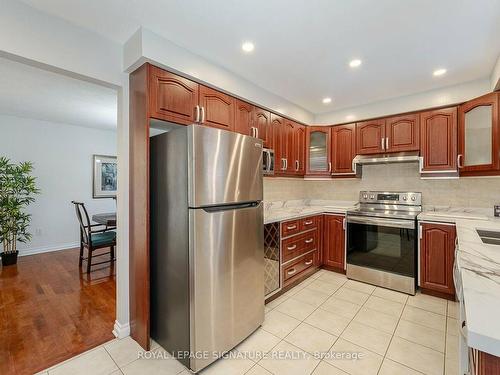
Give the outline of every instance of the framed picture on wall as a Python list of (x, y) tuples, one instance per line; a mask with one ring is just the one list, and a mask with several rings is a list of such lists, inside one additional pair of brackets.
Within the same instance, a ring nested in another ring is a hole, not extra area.
[(93, 198), (116, 198), (117, 188), (117, 160), (116, 156), (98, 155), (93, 155)]

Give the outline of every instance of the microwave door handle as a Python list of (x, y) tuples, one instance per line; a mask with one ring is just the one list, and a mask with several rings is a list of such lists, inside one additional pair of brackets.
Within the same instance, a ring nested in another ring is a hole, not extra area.
[(267, 172), (271, 172), (271, 152), (268, 150), (266, 150), (267, 158), (267, 169), (266, 167)]

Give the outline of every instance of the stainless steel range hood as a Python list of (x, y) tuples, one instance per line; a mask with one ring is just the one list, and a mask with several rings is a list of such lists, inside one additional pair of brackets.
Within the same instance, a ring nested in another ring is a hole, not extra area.
[(353, 166), (359, 165), (378, 164), (403, 163), (407, 163), (412, 162), (418, 163), (420, 159), (418, 150), (415, 152), (407, 152), (387, 154), (367, 155), (357, 155), (353, 160)]

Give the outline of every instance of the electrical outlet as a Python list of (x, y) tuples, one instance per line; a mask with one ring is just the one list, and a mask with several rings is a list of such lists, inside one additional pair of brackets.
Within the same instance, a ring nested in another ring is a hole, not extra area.
[(37, 228), (35, 231), (35, 235), (37, 236), (41, 236), (42, 234), (42, 230), (41, 228)]

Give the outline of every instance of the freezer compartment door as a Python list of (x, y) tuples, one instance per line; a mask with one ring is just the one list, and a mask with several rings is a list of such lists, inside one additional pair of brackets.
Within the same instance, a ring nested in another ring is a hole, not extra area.
[(232, 132), (198, 125), (189, 125), (188, 130), (188, 140), (189, 156), (188, 160), (189, 178), (189, 207), (200, 207), (241, 202), (259, 201), (263, 200), (262, 163), (262, 140)]
[(264, 256), (263, 215), (262, 202), (256, 206), (244, 208), (224, 207), (222, 211), (217, 208), (205, 209), (190, 209), (190, 262), (191, 288), (190, 292), (191, 320), (191, 353), (210, 353), (209, 358), (192, 358), (191, 363), (191, 370), (198, 371), (217, 359), (211, 353), (221, 353), (232, 349), (262, 324), (264, 319)]

